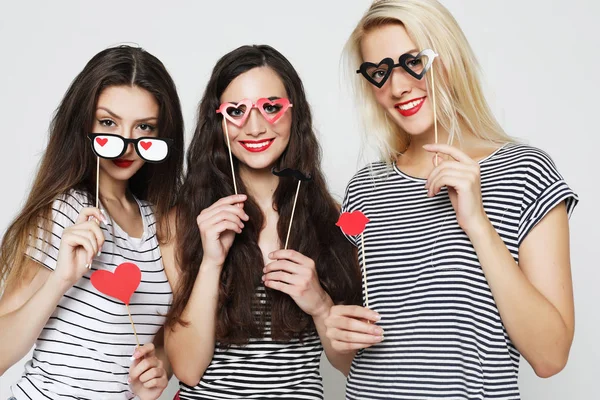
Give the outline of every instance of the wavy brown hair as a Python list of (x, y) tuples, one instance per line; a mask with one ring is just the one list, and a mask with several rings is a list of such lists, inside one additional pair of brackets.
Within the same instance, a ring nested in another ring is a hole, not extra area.
[(129, 190), (137, 197), (153, 204), (158, 222), (176, 202), (176, 196), (182, 181), (184, 130), (181, 108), (175, 84), (161, 61), (143, 49), (127, 46), (120, 46), (104, 50), (94, 56), (72, 82), (56, 111), (50, 126), (48, 142), (29, 195), (24, 206), (5, 233), (0, 249), (0, 279), (7, 285), (24, 277), (25, 253), (28, 243), (28, 235), (36, 233), (40, 220), (49, 229), (52, 204), (56, 198), (74, 188), (86, 192), (91, 201), (94, 197), (96, 181), (96, 159), (87, 136), (92, 128), (98, 99), (103, 90), (112, 86), (136, 86), (146, 90), (154, 96), (159, 106), (158, 131), (160, 137), (171, 138), (174, 142), (168, 159), (158, 164), (145, 163), (142, 167), (129, 181)]
[[(279, 75), (292, 104), (292, 123), (289, 143), (277, 163), (276, 168), (295, 168), (312, 175), (313, 180), (302, 185), (295, 210), (294, 229), (288, 248), (296, 250), (315, 261), (320, 283), (335, 303), (358, 304), (361, 296), (361, 278), (354, 250), (335, 224), (339, 216), (338, 206), (329, 193), (321, 169), (321, 152), (312, 124), (312, 117), (301, 80), (292, 65), (281, 53), (269, 46), (243, 46), (223, 56), (215, 66), (199, 106), (197, 124), (192, 141), (187, 153), (187, 171), (177, 208), (177, 245), (176, 256), (181, 274), (167, 322), (170, 327), (182, 322), (181, 316), (191, 294), (203, 256), (201, 239), (196, 220), (198, 214), (218, 200), (234, 193), (230, 164), (220, 116), (214, 111), (219, 107), (221, 95), (236, 76), (258, 67), (269, 67)], [(250, 218), (241, 234), (237, 235), (225, 261), (221, 275), (217, 313), (216, 340), (222, 346), (247, 343), (249, 338), (263, 336), (266, 320), (265, 313), (260, 313), (263, 318), (256, 318), (252, 312), (257, 310), (256, 289), (262, 282), (263, 257), (257, 241), (264, 223), (264, 215), (250, 195), (243, 208)], [(267, 289), (267, 303), (271, 316), (271, 333), (274, 340), (286, 340), (303, 336), (315, 329), (310, 316), (302, 311), (288, 295), (278, 291)], [(273, 206), (280, 216), (277, 227), (278, 234), (282, 244), (287, 232), (297, 183), (293, 178), (281, 178), (273, 197)], [(240, 193), (248, 193), (243, 181), (238, 178), (237, 186)]]

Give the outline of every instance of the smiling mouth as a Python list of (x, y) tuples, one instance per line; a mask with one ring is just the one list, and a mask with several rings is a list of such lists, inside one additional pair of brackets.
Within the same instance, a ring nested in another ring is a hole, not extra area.
[(274, 139), (267, 139), (255, 141), (240, 141), (241, 146), (245, 148), (247, 150), (251, 152), (261, 152), (267, 150), (274, 141), (276, 139), (272, 138)]
[(420, 109), (424, 103), (426, 96), (416, 99), (411, 100), (406, 102), (400, 103), (395, 104), (394, 106), (402, 116), (410, 116), (416, 114)]

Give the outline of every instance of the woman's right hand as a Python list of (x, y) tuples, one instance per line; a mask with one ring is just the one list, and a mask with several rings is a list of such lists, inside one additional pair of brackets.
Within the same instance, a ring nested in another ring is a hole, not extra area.
[(93, 259), (100, 251), (105, 239), (97, 221), (102, 221), (106, 223), (106, 219), (99, 209), (90, 207), (82, 209), (74, 225), (64, 229), (61, 239), (56, 267), (54, 273), (66, 286), (71, 287), (89, 270), (88, 265), (91, 265)]
[(325, 319), (325, 324), (327, 328), (326, 335), (330, 340), (333, 348), (340, 353), (350, 353), (362, 348), (367, 348), (383, 340), (383, 329), (373, 323), (366, 322), (371, 321), (375, 322), (380, 319), (379, 314), (365, 307), (349, 305), (335, 305), (330, 309), (329, 316)]
[(247, 199), (247, 195), (233, 195), (221, 199), (202, 211), (197, 218), (197, 222), (200, 232), (203, 250), (203, 262), (209, 262), (217, 266), (222, 267), (229, 250), (233, 243), (236, 233), (241, 233), (244, 226), (243, 221), (248, 221), (249, 217), (243, 210), (243, 202)]

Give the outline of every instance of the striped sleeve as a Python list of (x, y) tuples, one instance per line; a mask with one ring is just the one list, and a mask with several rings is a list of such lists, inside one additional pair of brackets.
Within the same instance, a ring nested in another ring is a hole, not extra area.
[(29, 240), (29, 244), (25, 255), (53, 271), (56, 266), (61, 239), (64, 229), (74, 225), (82, 208), (89, 206), (85, 196), (72, 190), (55, 199), (52, 205), (51, 212), (51, 220), (47, 221), (48, 217), (40, 217), (35, 235), (31, 234)]
[(556, 206), (564, 201), (566, 206), (568, 216), (570, 217), (579, 200), (577, 195), (568, 185), (558, 171), (553, 161), (548, 154), (535, 148), (528, 156), (528, 168), (524, 184), (524, 191), (518, 235), (518, 244), (520, 245), (531, 230)]

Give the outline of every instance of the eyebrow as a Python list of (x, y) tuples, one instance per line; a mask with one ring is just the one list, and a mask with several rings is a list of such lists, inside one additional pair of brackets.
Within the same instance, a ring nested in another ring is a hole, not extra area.
[[(282, 98), (278, 96), (271, 96), (267, 98), (271, 101), (276, 100)], [(232, 101), (229, 103), (240, 104), (238, 103), (242, 100), (238, 100), (236, 101)], [(244, 99), (246, 99), (245, 97)]]
[[(100, 110), (102, 110), (106, 112), (116, 119), (123, 119), (115, 113), (113, 112), (109, 109), (105, 107), (97, 107), (97, 111)], [(158, 120), (158, 117), (147, 117), (143, 118), (135, 120), (135, 122), (144, 122), (154, 120)]]

